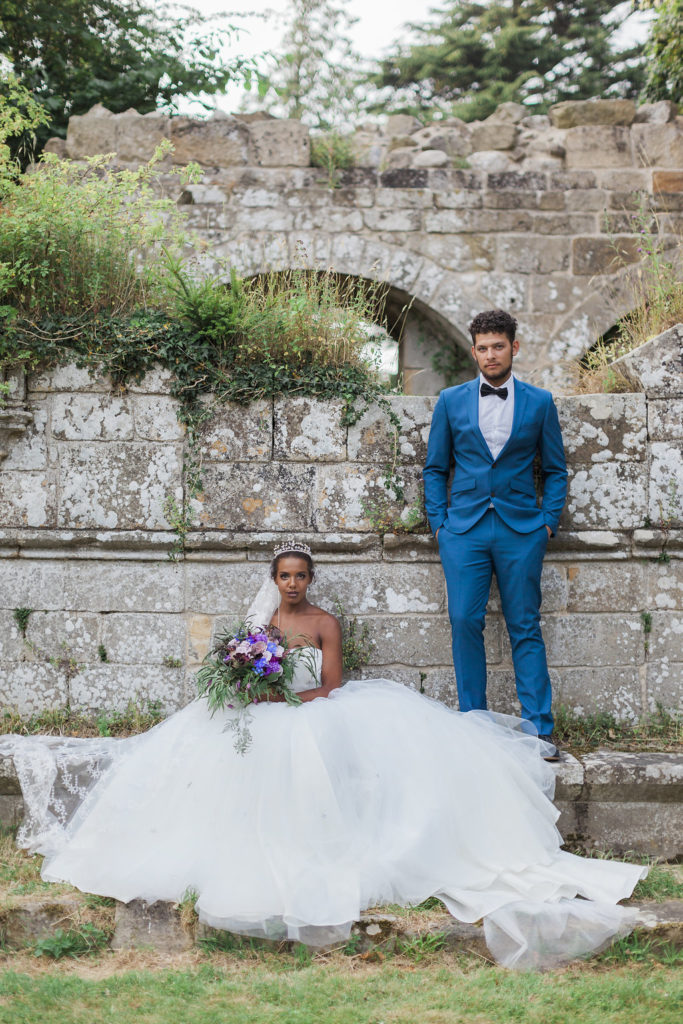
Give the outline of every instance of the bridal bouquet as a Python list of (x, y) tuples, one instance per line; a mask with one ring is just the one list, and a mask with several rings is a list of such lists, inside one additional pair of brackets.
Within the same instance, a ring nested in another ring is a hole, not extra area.
[(273, 694), (281, 695), (288, 704), (297, 705), (302, 702), (291, 686), (295, 665), (294, 651), (288, 650), (287, 641), (276, 627), (251, 628), (242, 625), (218, 637), (197, 675), (198, 694), (206, 698), (211, 713), (226, 709), (237, 709), (238, 713), (227, 721), (225, 728), (236, 732), (235, 749), (243, 754), (252, 740), (248, 726), (250, 705), (265, 701)]

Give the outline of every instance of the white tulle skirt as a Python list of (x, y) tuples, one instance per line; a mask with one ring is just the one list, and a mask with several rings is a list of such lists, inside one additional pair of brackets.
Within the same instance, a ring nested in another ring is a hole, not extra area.
[(345, 939), (364, 908), (390, 903), (415, 904), (435, 894), (460, 921), (485, 919), (487, 941), (496, 959), (509, 966), (550, 966), (592, 951), (634, 927), (634, 912), (615, 906), (647, 872), (640, 866), (575, 857), (561, 850), (552, 797), (554, 771), (539, 755), (539, 741), (517, 727), (519, 723), (483, 712), (457, 713), (390, 680), (354, 681), (330, 696), (293, 708), (283, 704), (260, 705), (252, 710), (252, 743), (246, 754), (237, 753), (224, 714), (211, 717), (203, 700), (195, 701), (148, 733), (127, 740), (15, 741), (12, 751), (28, 805), (21, 840), (45, 856), (43, 877), (124, 901), (135, 899), (180, 901), (189, 889), (198, 893), (197, 912), (204, 923), (242, 933), (326, 945)]

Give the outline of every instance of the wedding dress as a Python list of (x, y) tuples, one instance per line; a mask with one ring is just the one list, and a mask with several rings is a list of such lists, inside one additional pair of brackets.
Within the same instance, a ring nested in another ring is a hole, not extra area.
[[(295, 939), (314, 946), (343, 942), (364, 908), (391, 903), (416, 904), (435, 894), (458, 920), (473, 922), (483, 917), (487, 941), (494, 957), (506, 966), (548, 967), (595, 950), (634, 927), (638, 912), (615, 906), (647, 871), (639, 866), (573, 856), (561, 850), (552, 797), (554, 771), (539, 755), (539, 740), (521, 730), (519, 721), (481, 711), (461, 714), (390, 680), (353, 681), (323, 698), (292, 707), (283, 703), (261, 704), (250, 710), (252, 742), (246, 754), (236, 753), (229, 710), (211, 716), (205, 701), (199, 698), (145, 734), (122, 740), (11, 737), (0, 744), (0, 753), (12, 752), (24, 793), (26, 813), (19, 843), (45, 855), (43, 877), (124, 901), (135, 899), (180, 901), (188, 890), (196, 891), (200, 921), (243, 934)], [(317, 686), (322, 652), (299, 661), (294, 682), (298, 691)]]

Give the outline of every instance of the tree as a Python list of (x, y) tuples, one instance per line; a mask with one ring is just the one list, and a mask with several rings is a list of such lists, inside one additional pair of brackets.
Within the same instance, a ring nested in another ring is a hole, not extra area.
[(208, 20), (190, 8), (178, 8), (148, 0), (58, 0), (3, 0), (0, 16), (0, 53), (19, 80), (49, 112), (50, 133), (65, 136), (69, 115), (86, 113), (98, 101), (115, 113), (132, 107), (144, 114), (162, 105), (172, 109), (177, 97), (189, 94), (219, 92), (245, 67), (242, 61), (228, 66), (220, 59), (219, 48), (233, 29), (210, 27)]
[(641, 0), (640, 7), (644, 9), (655, 8), (655, 17), (652, 23), (646, 49), (648, 58), (646, 79), (643, 91), (644, 98), (655, 101), (665, 99), (678, 103), (683, 102), (683, 0)]
[(400, 90), (407, 107), (417, 112), (439, 107), (466, 119), (481, 118), (491, 113), (500, 102), (511, 100), (525, 103), (536, 112), (559, 100), (588, 98), (594, 96), (636, 96), (642, 84), (642, 47), (634, 46), (618, 50), (612, 39), (619, 25), (615, 19), (616, 9), (624, 4), (610, 0), (558, 0), (550, 3), (537, 0), (492, 0), (488, 3), (471, 0), (449, 0), (445, 5), (432, 11), (438, 20), (433, 25), (411, 26), (421, 37), (419, 41), (381, 62), (380, 71), (373, 79), (378, 86)]
[(277, 56), (277, 63), (271, 74), (265, 76), (264, 96), (261, 105), (279, 115), (299, 119), (316, 128), (325, 129), (342, 126), (358, 114), (361, 98), (358, 77), (360, 61), (347, 34), (358, 19), (352, 17), (340, 6), (328, 0), (290, 0), (288, 25)]

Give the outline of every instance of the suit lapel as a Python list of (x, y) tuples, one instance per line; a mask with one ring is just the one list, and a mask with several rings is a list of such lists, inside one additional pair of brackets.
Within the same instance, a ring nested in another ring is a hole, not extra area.
[(469, 420), (471, 430), (473, 435), (480, 445), (483, 452), (489, 461), (493, 461), (493, 457), (479, 426), (479, 376), (472, 383), (468, 406)]

